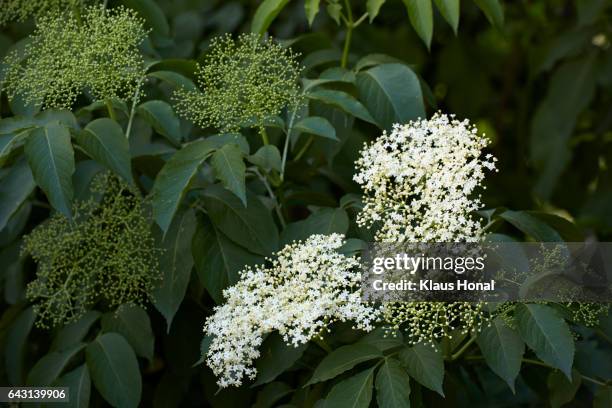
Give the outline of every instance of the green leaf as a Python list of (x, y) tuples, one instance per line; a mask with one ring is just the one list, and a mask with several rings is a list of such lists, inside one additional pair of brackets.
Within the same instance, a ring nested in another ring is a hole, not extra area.
[(370, 23), (373, 23), (372, 22), (378, 14), (382, 5), (384, 4), (386, 0), (367, 0), (366, 4), (366, 8), (369, 18)]
[(595, 395), (593, 406), (595, 408), (608, 408), (612, 406), (612, 386), (600, 386), (597, 391)]
[(160, 266), (162, 273), (162, 283), (153, 293), (154, 305), (166, 319), (168, 333), (171, 326), (173, 318), (182, 302), (186, 292), (194, 262), (191, 253), (191, 244), (196, 226), (196, 219), (194, 210), (190, 209), (181, 212), (176, 216), (163, 238), (156, 234), (159, 245), (163, 250), (160, 260)]
[(70, 134), (67, 128), (57, 123), (52, 123), (47, 126), (35, 129), (30, 135), (25, 146), (25, 152), (36, 182), (46, 194), (51, 204), (56, 210), (69, 217), (71, 216), (71, 202), (73, 195), (72, 177), (75, 168), (74, 153), (71, 143)]
[(294, 130), (296, 130), (295, 136), (299, 136), (298, 132), (302, 132), (311, 134), (319, 136), (336, 141), (338, 141), (336, 136), (336, 132), (334, 128), (328, 120), (322, 117), (312, 116), (304, 119), (300, 121), (294, 125)]
[(141, 398), (142, 384), (137, 360), (133, 350), (125, 339), (117, 333), (107, 333), (100, 336), (86, 347), (86, 360), (94, 385), (107, 402), (116, 407), (125, 408), (138, 406)]
[(19, 148), (24, 144), (32, 129), (28, 128), (29, 129), (20, 130), (13, 133), (5, 134), (0, 134), (0, 168), (7, 162), (10, 157), (12, 152)]
[(382, 353), (375, 347), (365, 344), (355, 344), (343, 346), (333, 351), (323, 358), (315, 370), (311, 378), (306, 385), (328, 380), (337, 376), (363, 362), (381, 358), (383, 357)]
[(50, 349), (54, 351), (73, 347), (76, 344), (83, 341), (91, 328), (101, 315), (101, 313), (96, 311), (89, 311), (78, 320), (65, 326), (58, 332), (53, 341)]
[(4, 357), (6, 364), (6, 373), (11, 385), (19, 386), (23, 384), (24, 376), (24, 361), (27, 343), (27, 339), (34, 324), (35, 316), (32, 306), (20, 313), (10, 327), (4, 345)]
[(222, 182), (223, 186), (236, 195), (246, 207), (246, 197), (245, 176), (246, 168), (243, 161), (243, 154), (237, 144), (226, 144), (218, 150), (214, 152), (211, 161), (216, 177)]
[(33, 367), (29, 373), (26, 383), (31, 386), (48, 386), (54, 383), (55, 381), (77, 353), (81, 351), (86, 345), (83, 343), (78, 343), (69, 348), (59, 351), (53, 351), (41, 358)]
[(221, 304), (223, 300), (222, 290), (233, 285), (239, 280), (239, 272), (247, 265), (254, 265), (264, 262), (262, 257), (251, 253), (244, 248), (236, 244), (215, 228), (207, 219), (199, 224), (192, 243), (192, 251), (197, 273), (203, 285), (217, 304)]
[(404, 349), (399, 355), (400, 359), (407, 369), (410, 376), (424, 386), (444, 396), (443, 388), (444, 370), (444, 361), (441, 352), (430, 345), (419, 343), (412, 347)]
[(307, 18), (310, 27), (312, 24), (315, 18), (319, 11), (320, 5), (320, 0), (305, 0), (305, 4), (304, 5)]
[(78, 143), (89, 156), (112, 171), (130, 184), (134, 184), (132, 175), (130, 154), (128, 141), (124, 134), (120, 125), (112, 119), (106, 118), (100, 118), (91, 122), (85, 127), (83, 131), (78, 133), (76, 138)]
[(324, 407), (335, 408), (342, 408), (346, 407), (355, 408), (367, 408), (370, 404), (372, 397), (373, 380), (375, 367), (373, 367), (357, 374), (336, 384), (330, 391), (326, 398)]
[(573, 401), (576, 393), (582, 382), (582, 375), (577, 371), (572, 369), (572, 378), (570, 382), (560, 371), (555, 370), (550, 373), (548, 377), (547, 383), (549, 391), (549, 400), (552, 408), (559, 408), (565, 404)]
[(360, 99), (383, 129), (390, 130), (394, 123), (406, 123), (411, 120), (425, 117), (425, 111), (420, 83), (418, 77), (410, 68), (402, 64), (393, 63), (379, 65), (357, 74), (357, 85), (360, 95)]
[(216, 147), (214, 142), (207, 140), (200, 140), (187, 144), (172, 156), (160, 171), (157, 176), (152, 191), (152, 198), (153, 214), (154, 218), (163, 231), (167, 231), (178, 208), (186, 189), (202, 163), (212, 154)]
[(247, 192), (247, 204), (246, 208), (236, 196), (219, 185), (213, 185), (203, 191), (203, 201), (213, 224), (231, 240), (256, 254), (269, 255), (278, 248), (278, 231), (269, 211), (254, 194)]
[(484, 357), (487, 363), (492, 370), (506, 382), (514, 393), (515, 387), (515, 380), (519, 373), (524, 352), (525, 347), (524, 343), (517, 332), (509, 327), (499, 316), (492, 321), (490, 326), (484, 328), (479, 334), (477, 338), (477, 342)]
[(137, 355), (144, 357), (151, 361), (153, 358), (155, 337), (153, 333), (149, 316), (142, 307), (135, 305), (123, 305), (115, 312), (108, 312), (102, 316), (101, 324), (103, 332), (115, 332), (120, 334), (126, 339)]
[(257, 377), (256, 381), (253, 385), (253, 387), (268, 383), (272, 381), (281, 374), (291, 367), (302, 355), (307, 348), (307, 344), (302, 344), (296, 347), (286, 344), (279, 333), (275, 333), (266, 339), (260, 348), (261, 357), (254, 363), (257, 370)]
[(460, 0), (434, 0), (437, 7), (440, 12), (444, 18), (452, 28), (456, 36), (457, 35), (460, 13)]
[(147, 76), (155, 78), (165, 82), (169, 84), (175, 88), (185, 88), (186, 90), (193, 91), (197, 90), (197, 87), (191, 79), (184, 75), (173, 71), (157, 70), (159, 71), (149, 72)]
[(564, 320), (551, 308), (547, 306), (538, 304), (519, 304), (516, 309), (516, 313), (515, 317), (520, 334), (523, 339), (539, 358), (548, 364), (563, 371), (567, 378), (571, 379), (571, 370), (574, 354), (574, 342), (569, 328)]
[(399, 330), (396, 334), (387, 333), (385, 328), (380, 327), (368, 333), (359, 340), (359, 343), (363, 344), (367, 344), (375, 347), (381, 351), (385, 351), (394, 348), (399, 347), (403, 345), (402, 333)]
[(307, 93), (307, 97), (314, 100), (317, 100), (330, 105), (335, 106), (348, 113), (358, 118), (377, 126), (380, 126), (364, 106), (352, 96), (345, 92), (334, 90), (326, 90), (318, 90)]
[(139, 15), (139, 16), (145, 20), (147, 26), (151, 28), (154, 34), (166, 37), (170, 36), (170, 28), (163, 11), (157, 3), (153, 0), (122, 0), (122, 3), (128, 7), (134, 9)]
[(378, 406), (382, 408), (410, 408), (410, 378), (397, 360), (391, 358), (387, 358), (379, 370), (376, 376), (376, 390)]
[(281, 157), (280, 153), (277, 147), (273, 145), (264, 145), (253, 155), (248, 156), (247, 160), (267, 172), (274, 170), (280, 172), (282, 164)]
[(433, 14), (431, 0), (403, 0), (404, 3), (408, 11), (410, 21), (416, 32), (426, 45), (429, 50), (433, 33)]
[(288, 395), (294, 390), (286, 384), (282, 382), (273, 382), (268, 384), (258, 393), (256, 401), (253, 408), (271, 408), (275, 406), (279, 400)]
[(507, 210), (500, 214), (499, 217), (507, 221), (521, 231), (532, 237), (539, 242), (562, 242), (563, 240), (559, 233), (542, 221), (530, 214), (522, 211), (515, 211)]
[(252, 21), (251, 32), (261, 34), (265, 33), (269, 26), (284, 7), (288, 4), (289, 0), (264, 0), (257, 9)]
[(500, 29), (501, 29), (504, 23), (504, 14), (502, 6), (500, 0), (473, 0), (476, 4), (483, 12), (491, 24)]
[(49, 404), (49, 406), (59, 408), (63, 407), (76, 408), (86, 408), (90, 406), (91, 380), (86, 363), (61, 377), (56, 385), (59, 387), (69, 387), (69, 402), (65, 403)]
[(310, 236), (316, 234), (323, 234), (327, 235), (333, 233), (339, 233), (344, 234), (348, 231), (349, 225), (349, 220), (348, 215), (344, 209), (340, 208), (324, 208), (312, 214), (306, 219), (288, 224), (281, 234), (281, 246), (297, 240), (305, 240)]
[(144, 119), (148, 123), (154, 128), (156, 132), (167, 138), (172, 144), (179, 144), (182, 138), (181, 135), (180, 122), (171, 106), (166, 102), (159, 100), (151, 100), (138, 105), (138, 112)]
[(336, 0), (335, 2), (331, 2), (327, 5), (326, 9), (329, 15), (336, 23), (336, 24), (340, 25), (340, 17), (342, 9), (342, 6)]
[(8, 170), (8, 171), (0, 180), (0, 232), (4, 229), (13, 215), (17, 212), (23, 203), (36, 187), (31, 171), (26, 161), (20, 160)]

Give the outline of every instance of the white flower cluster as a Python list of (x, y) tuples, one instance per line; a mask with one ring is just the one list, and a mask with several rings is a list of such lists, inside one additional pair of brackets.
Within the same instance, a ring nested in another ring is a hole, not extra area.
[(259, 266), (242, 270), (240, 282), (224, 291), (226, 303), (216, 308), (214, 315), (207, 320), (203, 331), (212, 338), (206, 361), (218, 378), (218, 386), (240, 385), (245, 377), (255, 378), (256, 370), (251, 363), (260, 356), (259, 348), (266, 334), (277, 330), (288, 345), (298, 346), (319, 335), (332, 321), (353, 321), (356, 328), (370, 331), (378, 316), (376, 309), (361, 300), (359, 262), (357, 258), (343, 255), (337, 251), (343, 244), (344, 237), (339, 234), (326, 235), (313, 235), (304, 242), (299, 242), (288, 245), (278, 252), (270, 267)]
[(356, 164), (358, 171), (354, 179), (366, 191), (365, 206), (357, 221), (359, 225), (370, 226), (375, 223), (380, 225), (375, 239), (381, 242), (473, 242), (480, 239), (481, 224), (471, 214), (482, 206), (479, 196), (471, 197), (484, 178), (484, 169), (495, 170), (495, 159), (490, 153), (483, 157), (482, 150), (489, 142), (466, 120), (460, 121), (451, 116), (438, 113), (428, 120), (417, 120), (404, 125), (395, 124), (391, 133), (385, 133), (372, 144), (364, 148)]

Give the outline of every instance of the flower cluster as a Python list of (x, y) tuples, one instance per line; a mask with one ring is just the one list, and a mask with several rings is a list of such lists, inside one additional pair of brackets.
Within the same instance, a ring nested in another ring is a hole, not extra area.
[(225, 290), (226, 303), (215, 309), (215, 313), (207, 320), (204, 330), (212, 338), (207, 357), (208, 364), (219, 378), (218, 383), (221, 387), (240, 385), (245, 377), (254, 378), (257, 371), (251, 364), (259, 355), (258, 349), (267, 333), (278, 331), (288, 345), (298, 346), (319, 335), (332, 321), (353, 321), (358, 329), (371, 330), (378, 316), (377, 311), (371, 305), (361, 302), (359, 264), (358, 259), (341, 254), (337, 251), (343, 244), (343, 236), (338, 234), (326, 235), (313, 235), (305, 241), (288, 245), (278, 252), (270, 267), (247, 268), (241, 272), (241, 279), (236, 285)]
[(32, 256), (38, 265), (36, 279), (29, 284), (27, 290), (27, 298), (33, 302), (40, 327), (57, 326), (76, 320), (96, 304), (112, 309), (127, 303), (141, 304), (148, 298), (161, 276), (158, 263), (159, 252), (156, 248), (149, 221), (145, 216), (142, 202), (137, 193), (114, 177), (102, 174), (92, 181), (92, 191), (99, 196), (99, 201), (94, 199), (75, 203), (73, 220), (69, 220), (61, 214), (56, 214), (24, 237), (23, 252)]
[(87, 92), (96, 100), (131, 97), (143, 79), (145, 72), (144, 60), (137, 48), (147, 35), (143, 22), (134, 11), (121, 7), (111, 10), (92, 6), (84, 9), (81, 17), (68, 13), (52, 13), (40, 18), (35, 32), (23, 51), (15, 50), (6, 57), (5, 88), (10, 98), (20, 95), (29, 103), (40, 103), (46, 108), (70, 108), (78, 96), (83, 92)]
[[(385, 133), (372, 144), (364, 148), (356, 164), (358, 171), (353, 179), (365, 189), (364, 208), (356, 221), (363, 226), (377, 225), (376, 239), (380, 242), (408, 243), (431, 242), (478, 242), (482, 237), (482, 228), (480, 222), (473, 218), (473, 212), (481, 208), (480, 198), (473, 196), (484, 177), (484, 170), (495, 170), (495, 158), (488, 154), (482, 158), (482, 150), (487, 144), (487, 139), (477, 134), (476, 129), (467, 120), (461, 121), (439, 113), (428, 120), (417, 120), (404, 125), (395, 125), (391, 133)], [(392, 330), (405, 329), (411, 343), (430, 342), (450, 335), (455, 331), (465, 332), (479, 327), (485, 320), (482, 304), (462, 302), (388, 302), (381, 308), (385, 321), (390, 324)]]
[(40, 17), (51, 12), (57, 12), (66, 9), (68, 9), (72, 6), (79, 7), (81, 4), (81, 0), (0, 0), (0, 26), (1, 26), (11, 21), (24, 21), (32, 16)]
[(301, 71), (294, 54), (271, 39), (261, 40), (256, 34), (242, 34), (236, 41), (229, 35), (220, 36), (212, 40), (209, 51), (205, 58), (204, 64), (200, 65), (197, 75), (201, 92), (183, 89), (178, 90), (174, 97), (178, 111), (187, 118), (204, 127), (210, 126), (215, 127), (224, 132), (237, 131), (243, 127), (261, 127), (267, 118), (281, 113), (282, 109), (300, 103), (298, 80)]
[(381, 242), (472, 242), (479, 241), (481, 226), (473, 217), (473, 212), (481, 207), (480, 199), (472, 195), (484, 179), (484, 169), (495, 170), (495, 158), (488, 154), (482, 158), (482, 150), (489, 142), (466, 120), (462, 121), (437, 113), (429, 120), (419, 120), (403, 125), (395, 125), (391, 133), (384, 132), (382, 136), (363, 150), (356, 164), (358, 171), (353, 179), (365, 189), (365, 206), (358, 219), (358, 224), (369, 226), (375, 223), (380, 225), (375, 238)]

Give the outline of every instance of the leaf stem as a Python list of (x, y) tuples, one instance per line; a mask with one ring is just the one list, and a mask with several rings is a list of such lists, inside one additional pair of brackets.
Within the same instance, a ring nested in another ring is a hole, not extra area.
[(287, 127), (286, 136), (285, 142), (282, 155), (281, 170), (280, 177), (281, 181), (284, 181), (284, 177), (286, 162), (287, 160), (288, 150), (294, 123), (298, 108), (298, 105), (296, 105), (292, 113)]
[(347, 67), (349, 51), (352, 38), (352, 32), (355, 26), (354, 24), (351, 6), (349, 0), (344, 0), (345, 6), (347, 12), (346, 25), (346, 33), (343, 50), (341, 62), (342, 69)]
[(308, 139), (304, 145), (297, 154), (295, 158), (295, 161), (298, 161), (306, 152), (311, 145), (313, 141), (314, 140), (312, 134)]
[(269, 139), (266, 131), (264, 126), (261, 126), (260, 129), (260, 135), (262, 139), (263, 145), (269, 145)]
[(105, 102), (108, 112), (110, 118), (115, 121), (117, 120), (116, 115), (113, 108), (112, 103), (110, 99), (106, 99)]
[(458, 359), (469, 347), (476, 339), (476, 335), (472, 335), (472, 336), (456, 353), (452, 354), (449, 360), (454, 361)]
[(286, 228), (286, 223), (282, 214), (279, 203), (278, 199), (274, 193), (272, 189), (265, 176), (261, 174), (257, 168), (253, 168), (253, 172), (258, 176), (264, 185), (270, 197), (274, 202), (274, 208), (280, 223), (284, 230), (285, 226)]
[(142, 83), (142, 79), (138, 81), (132, 102), (131, 111), (130, 109), (130, 114), (126, 130), (126, 139), (130, 140), (129, 139), (131, 132), (133, 121), (135, 114), (135, 108), (138, 101), (139, 100), (140, 90)]

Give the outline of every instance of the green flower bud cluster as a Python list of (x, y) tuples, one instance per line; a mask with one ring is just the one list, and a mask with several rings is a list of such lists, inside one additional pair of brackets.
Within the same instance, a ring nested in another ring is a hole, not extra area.
[(87, 92), (96, 100), (131, 97), (145, 75), (144, 59), (137, 48), (147, 35), (143, 22), (134, 11), (122, 7), (111, 10), (92, 6), (84, 9), (82, 15), (67, 13), (52, 13), (40, 18), (35, 31), (23, 51), (15, 50), (6, 57), (5, 88), (10, 98), (20, 95), (29, 103), (41, 103), (46, 108), (70, 108), (82, 92)]
[(449, 303), (441, 302), (394, 302), (386, 304), (382, 309), (383, 320), (389, 324), (388, 330), (392, 332), (403, 331), (407, 341), (412, 344), (423, 343), (433, 344), (438, 340), (451, 337), (457, 331), (463, 334), (473, 331), (478, 332), (488, 321), (488, 317), (483, 309), (484, 303), (454, 302)]
[(24, 21), (32, 16), (38, 18), (48, 13), (68, 9), (71, 7), (81, 7), (81, 0), (0, 0), (0, 26), (12, 21)]
[(174, 97), (177, 109), (182, 115), (203, 127), (212, 126), (224, 132), (238, 131), (241, 127), (261, 127), (266, 119), (281, 113), (282, 109), (288, 106), (294, 106), (300, 102), (298, 81), (301, 70), (295, 56), (290, 49), (283, 47), (271, 39), (261, 40), (256, 34), (241, 34), (236, 41), (229, 35), (220, 36), (212, 40), (210, 48), (203, 65), (199, 66), (197, 76), (201, 92), (182, 89), (178, 90)]
[(34, 303), (34, 309), (38, 317), (38, 325), (42, 327), (55, 327), (75, 320), (95, 306), (105, 309), (113, 309), (126, 303), (142, 304), (150, 298), (150, 294), (161, 278), (158, 261), (160, 250), (156, 248), (149, 221), (145, 214), (142, 201), (138, 193), (116, 178), (105, 174), (96, 177), (92, 183), (92, 191), (99, 201), (93, 198), (75, 203), (73, 220), (69, 219), (58, 213), (24, 237), (23, 253), (31, 255), (38, 266), (36, 279), (27, 286), (27, 298)]

